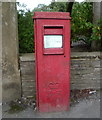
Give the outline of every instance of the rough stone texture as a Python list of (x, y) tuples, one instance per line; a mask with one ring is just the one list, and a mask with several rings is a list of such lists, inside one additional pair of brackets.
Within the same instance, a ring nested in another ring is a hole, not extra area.
[(1, 18), (2, 10), (2, 6), (1, 8), (2, 4), (0, 1), (0, 119), (2, 119), (2, 103), (1, 105), (2, 101), (2, 76), (1, 78), (2, 74), (2, 16)]
[(35, 64), (34, 60), (32, 61), (25, 61), (21, 62), (20, 67), (21, 65), (21, 72), (22, 86), (22, 96), (26, 96), (31, 97), (35, 95)]
[(16, 6), (14, 2), (10, 3), (12, 2), (3, 2), (2, 5), (2, 89), (3, 93), (2, 94), (3, 98), (3, 102), (10, 101), (20, 97), (21, 95), (21, 88), (20, 77), (20, 73), (18, 65), (18, 48), (17, 44), (18, 46), (17, 31), (17, 19)]
[(100, 60), (99, 56), (87, 56), (81, 55), (83, 56), (79, 56), (73, 57), (71, 59), (71, 89), (86, 89), (90, 88), (95, 89), (99, 89), (100, 87)]
[[(100, 68), (101, 70), (100, 61), (100, 53), (98, 52), (72, 52), (71, 55), (71, 85), (71, 89), (86, 89), (90, 88), (95, 89), (99, 89), (100, 87)], [(21, 71), (22, 87), (22, 96), (27, 97), (33, 97), (35, 94), (35, 63), (35, 59), (34, 54), (25, 54), (21, 56), (20, 57), (20, 65)]]
[(100, 12), (101, 16), (100, 14), (102, 20), (102, 0), (101, 2), (101, 14)]
[(93, 7), (93, 22), (96, 23), (99, 19), (100, 21), (101, 15), (101, 11), (102, 7), (101, 9), (102, 5), (101, 6), (102, 3), (100, 2), (94, 2)]
[[(94, 2), (93, 5), (93, 22), (94, 24), (98, 24), (98, 23), (102, 18), (102, 2)], [(95, 41), (92, 41), (91, 45), (91, 49), (94, 51), (102, 50), (101, 49), (101, 43), (99, 42), (96, 41), (98, 40), (93, 40)]]

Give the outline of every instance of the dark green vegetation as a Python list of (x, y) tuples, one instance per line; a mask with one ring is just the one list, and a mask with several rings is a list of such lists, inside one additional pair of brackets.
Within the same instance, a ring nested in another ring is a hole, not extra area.
[(33, 16), (31, 11), (30, 10), (26, 10), (25, 12), (25, 7), (24, 5), (22, 9), (18, 11), (18, 30), (19, 44), (19, 52), (22, 53), (33, 52), (34, 51), (33, 47), (34, 45), (34, 43), (33, 40), (34, 42), (33, 37), (34, 39), (33, 30), (33, 23), (32, 16)]
[[(72, 17), (71, 24), (71, 41), (75, 41), (82, 40), (89, 46), (90, 49), (92, 46), (92, 44), (94, 44), (96, 45), (96, 49), (94, 50), (100, 50), (101, 46), (101, 31), (100, 29), (102, 25), (102, 20), (100, 23), (98, 20), (97, 24), (94, 24), (92, 23), (93, 19), (93, 14), (92, 12), (93, 4), (88, 2), (89, 3), (76, 3), (76, 1), (73, 5), (71, 17)], [(23, 5), (21, 9), (21, 10), (18, 11), (18, 26), (19, 40), (19, 44), (20, 50), (19, 48), (20, 53), (27, 53), (34, 52), (34, 40), (33, 24), (34, 26), (32, 17), (35, 11), (40, 11), (59, 12), (66, 12), (67, 10), (67, 6), (68, 4), (64, 2), (53, 2), (47, 6), (43, 4), (39, 4), (33, 11), (27, 10), (26, 11), (26, 7)]]

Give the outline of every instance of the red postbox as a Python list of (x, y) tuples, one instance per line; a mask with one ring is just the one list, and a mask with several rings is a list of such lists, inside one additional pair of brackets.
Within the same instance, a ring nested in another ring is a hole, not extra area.
[(59, 12), (35, 12), (34, 15), (34, 22), (35, 28), (34, 26), (35, 36), (35, 43), (36, 63), (36, 80), (37, 106), (38, 110), (41, 112), (61, 111), (68, 110), (69, 106), (70, 86), (70, 18), (69, 13)]

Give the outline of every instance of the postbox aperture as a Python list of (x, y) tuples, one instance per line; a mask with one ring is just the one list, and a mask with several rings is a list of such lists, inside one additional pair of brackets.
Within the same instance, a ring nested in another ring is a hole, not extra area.
[(50, 25), (45, 25), (44, 28), (43, 41), (44, 49), (43, 47), (44, 51), (44, 54), (47, 54), (45, 55), (50, 54), (64, 54), (64, 44), (63, 46), (64, 42), (64, 31), (63, 33), (64, 29), (63, 26), (59, 25), (55, 26), (55, 25), (48, 26)]

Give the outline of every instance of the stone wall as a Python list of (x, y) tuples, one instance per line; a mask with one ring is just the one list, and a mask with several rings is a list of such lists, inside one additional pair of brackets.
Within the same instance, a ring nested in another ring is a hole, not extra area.
[(95, 89), (99, 89), (100, 87), (100, 68), (101, 70), (100, 61), (100, 53), (94, 53), (96, 52), (90, 53), (92, 52), (88, 53), (87, 52), (85, 53), (86, 52), (80, 53), (81, 52), (77, 53), (72, 53), (71, 60), (71, 89), (86, 89), (90, 88)]
[[(71, 89), (86, 89), (90, 88), (95, 89), (99, 89), (100, 87), (100, 57), (100, 53), (98, 52), (72, 52), (71, 55), (71, 84)], [(20, 65), (21, 71), (22, 87), (22, 96), (27, 97), (31, 97), (35, 96), (35, 59), (34, 54), (30, 53), (32, 54), (24, 54), (21, 56), (20, 57)]]
[(21, 89), (20, 74), (18, 62), (19, 55), (18, 54), (18, 46), (17, 29), (17, 15), (16, 6), (15, 2), (2, 2), (2, 5), (0, 6), (2, 10), (2, 92), (3, 102), (10, 101), (20, 97), (21, 95)]

